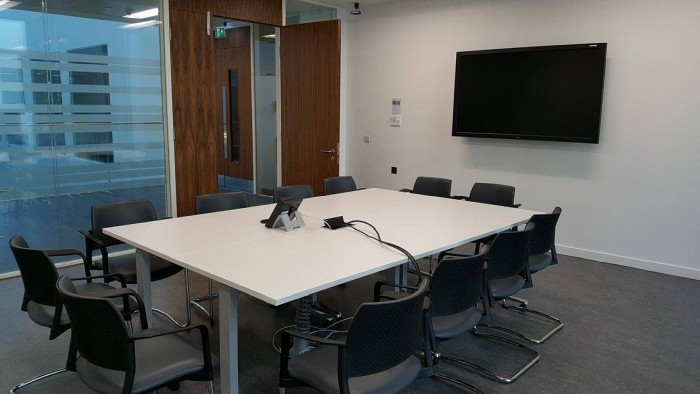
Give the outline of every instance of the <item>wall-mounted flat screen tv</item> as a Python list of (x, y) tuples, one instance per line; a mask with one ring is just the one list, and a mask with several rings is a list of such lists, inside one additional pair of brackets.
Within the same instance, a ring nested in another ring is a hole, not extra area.
[(597, 143), (599, 139), (607, 43), (602, 43), (500, 49), (458, 52), (456, 58), (456, 75), (455, 82), (452, 136), (502, 138)]

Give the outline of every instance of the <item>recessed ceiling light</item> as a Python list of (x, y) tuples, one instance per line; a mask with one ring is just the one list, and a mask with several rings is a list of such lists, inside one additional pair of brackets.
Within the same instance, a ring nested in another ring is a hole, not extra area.
[(149, 21), (145, 21), (127, 24), (119, 27), (122, 29), (134, 29), (146, 27), (151, 26), (158, 25), (162, 23), (162, 21), (154, 20), (147, 20)]
[(126, 18), (139, 19), (143, 19), (158, 16), (159, 12), (158, 8), (151, 8), (153, 9), (149, 9), (142, 11), (129, 13), (123, 16)]
[(16, 6), (20, 4), (20, 2), (13, 1), (7, 0), (0, 0), (0, 11), (2, 10), (11, 8)]

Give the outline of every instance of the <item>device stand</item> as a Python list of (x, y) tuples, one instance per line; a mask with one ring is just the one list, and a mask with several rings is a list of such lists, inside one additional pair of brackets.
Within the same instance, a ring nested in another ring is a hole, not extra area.
[(295, 211), (290, 215), (286, 212), (281, 213), (276, 219), (272, 227), (275, 228), (279, 227), (284, 226), (286, 231), (291, 231), (298, 228), (303, 228), (305, 225), (303, 217), (299, 211)]

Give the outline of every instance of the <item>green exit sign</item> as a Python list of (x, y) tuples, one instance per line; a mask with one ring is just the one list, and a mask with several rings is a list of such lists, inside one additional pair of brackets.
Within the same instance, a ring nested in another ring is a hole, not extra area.
[(221, 26), (223, 27), (216, 27), (215, 30), (215, 38), (222, 38), (226, 37), (226, 31), (225, 27)]

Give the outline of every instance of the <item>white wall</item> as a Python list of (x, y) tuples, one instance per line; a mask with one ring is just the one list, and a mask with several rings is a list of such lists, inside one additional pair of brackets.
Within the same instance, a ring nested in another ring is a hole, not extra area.
[[(348, 19), (345, 28), (349, 29), (347, 135), (347, 173), (355, 177), (360, 187), (409, 188), (417, 175), (439, 176), (453, 179), (453, 194), (467, 194), (474, 181), (515, 185), (517, 200), (527, 209), (549, 211), (558, 205), (564, 208), (557, 235), (559, 253), (700, 279), (700, 72), (700, 3), (696, 0), (643, 1), (615, 0), (564, 1), (558, 0), (412, 0), (364, 8), (361, 16)], [(608, 53), (600, 145), (530, 141), (499, 140), (451, 137), (455, 52), (467, 50), (580, 43), (608, 42)], [(392, 98), (402, 98), (402, 128), (388, 127)], [(390, 175), (390, 166), (398, 166), (398, 175)], [(369, 144), (362, 142), (363, 135), (372, 136)]]

